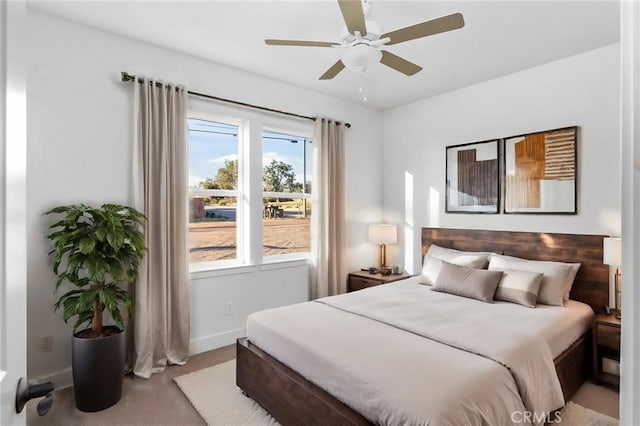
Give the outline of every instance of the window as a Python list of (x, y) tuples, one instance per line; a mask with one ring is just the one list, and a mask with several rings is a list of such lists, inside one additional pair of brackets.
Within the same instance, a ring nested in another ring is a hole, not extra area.
[(190, 261), (192, 271), (218, 268), (227, 266), (261, 264), (263, 260), (276, 261), (284, 259), (307, 258), (311, 250), (311, 205), (313, 145), (310, 136), (311, 126), (301, 131), (300, 125), (287, 126), (280, 122), (273, 128), (259, 118), (250, 117), (244, 120), (188, 118), (189, 220)]
[(239, 157), (238, 126), (196, 119), (188, 119), (189, 199), (189, 229), (190, 263), (238, 259), (237, 238), (238, 198), (240, 194), (238, 182)]
[(312, 166), (312, 159), (311, 139), (298, 136), (273, 132), (263, 131), (263, 256), (280, 255), (292, 253), (310, 253), (311, 241), (310, 225), (311, 221), (311, 205), (310, 201)]

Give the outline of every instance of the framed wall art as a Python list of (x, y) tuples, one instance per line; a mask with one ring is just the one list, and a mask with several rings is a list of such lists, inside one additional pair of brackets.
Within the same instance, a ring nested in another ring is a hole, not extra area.
[(504, 213), (533, 214), (577, 214), (577, 127), (570, 127), (504, 138)]
[(446, 147), (446, 203), (445, 212), (450, 213), (499, 213), (500, 200), (499, 177), (499, 139)]

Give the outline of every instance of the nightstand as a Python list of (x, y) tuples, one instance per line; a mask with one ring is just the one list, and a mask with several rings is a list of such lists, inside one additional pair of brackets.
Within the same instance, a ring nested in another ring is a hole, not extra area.
[(620, 362), (620, 349), (621, 321), (613, 315), (600, 314), (596, 314), (593, 320), (593, 381), (597, 384), (604, 383), (616, 386), (619, 386), (619, 376), (603, 371), (602, 364), (602, 358), (604, 357)]
[(402, 280), (410, 277), (411, 275), (403, 272), (402, 274), (398, 275), (391, 274), (391, 275), (374, 274), (364, 271), (349, 272), (348, 279), (347, 292), (359, 290), (370, 287)]

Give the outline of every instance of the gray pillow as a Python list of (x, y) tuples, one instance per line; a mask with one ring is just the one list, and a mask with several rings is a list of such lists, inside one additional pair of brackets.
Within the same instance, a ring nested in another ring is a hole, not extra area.
[(442, 260), (442, 266), (434, 284), (432, 290), (475, 299), (491, 303), (494, 299), (494, 295), (497, 287), (503, 275), (503, 271), (491, 271), (456, 265)]
[(494, 299), (497, 300), (510, 302), (533, 308), (535, 308), (539, 290), (542, 282), (543, 274), (534, 272), (510, 269), (503, 269), (503, 276), (495, 292)]

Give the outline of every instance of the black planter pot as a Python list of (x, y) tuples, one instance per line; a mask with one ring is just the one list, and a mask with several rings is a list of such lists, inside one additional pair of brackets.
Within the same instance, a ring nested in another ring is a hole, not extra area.
[(74, 334), (72, 341), (72, 364), (75, 400), (76, 406), (80, 411), (91, 412), (102, 410), (115, 404), (121, 399), (125, 364), (125, 333), (112, 326), (104, 327), (113, 330), (114, 334), (106, 337), (92, 338), (83, 338), (77, 337), (82, 331)]

